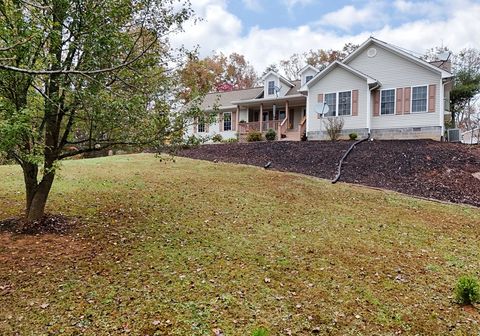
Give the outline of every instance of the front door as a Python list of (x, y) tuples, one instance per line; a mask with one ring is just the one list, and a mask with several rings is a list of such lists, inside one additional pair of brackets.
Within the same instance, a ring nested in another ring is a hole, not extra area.
[(263, 119), (262, 128), (264, 128), (260, 131), (264, 132), (268, 129), (269, 113), (268, 111), (264, 111), (263, 114), (263, 116), (262, 121)]
[(292, 108), (290, 111), (289, 109), (289, 114), (288, 119), (289, 117), (288, 124), (288, 129), (293, 129), (294, 121), (294, 111)]

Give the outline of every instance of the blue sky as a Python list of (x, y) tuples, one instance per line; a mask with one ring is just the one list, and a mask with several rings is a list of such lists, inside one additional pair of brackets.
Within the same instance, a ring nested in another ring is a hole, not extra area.
[(197, 16), (203, 20), (199, 23), (186, 25), (185, 32), (173, 38), (173, 45), (183, 45), (189, 48), (198, 47), (202, 56), (220, 52), (227, 54), (234, 52), (243, 54), (260, 73), (268, 65), (279, 61), (294, 53), (303, 53), (313, 49), (339, 49), (346, 43), (350, 42), (360, 44), (371, 35), (419, 54), (424, 53), (427, 49), (444, 44), (456, 52), (467, 47), (480, 48), (480, 0), (357, 0), (351, 1), (294, 0), (190, 0)]
[[(317, 25), (321, 26), (322, 16), (339, 11), (348, 7), (353, 8), (357, 11), (367, 8), (374, 8), (381, 12), (381, 17), (371, 21), (368, 26), (375, 29), (387, 23), (393, 26), (398, 26), (404, 23), (420, 19), (425, 16), (424, 10), (408, 12), (408, 15), (401, 11), (402, 5), (407, 7), (413, 4), (431, 4), (432, 10), (432, 14), (436, 12), (436, 18), (445, 18), (446, 14), (439, 10), (442, 5), (441, 1), (367, 1), (363, 0), (351, 1), (300, 0), (280, 1), (256, 0), (230, 0), (226, 2), (228, 11), (236, 14), (244, 24), (243, 33), (247, 33), (250, 28), (254, 26), (264, 29), (268, 29), (281, 26), (293, 28), (303, 24)], [(354, 25), (346, 30), (352, 33), (358, 33), (365, 29), (364, 22)], [(345, 31), (345, 29), (330, 25), (333, 30), (341, 31)]]

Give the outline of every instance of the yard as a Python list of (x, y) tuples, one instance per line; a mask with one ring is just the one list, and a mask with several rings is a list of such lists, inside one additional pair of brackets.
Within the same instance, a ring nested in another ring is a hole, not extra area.
[[(328, 181), (306, 176), (226, 163), (215, 163), (184, 158), (162, 162), (153, 155), (142, 154), (65, 162), (54, 187), (49, 205), (50, 212), (68, 217), (72, 227), (61, 234), (19, 235), (3, 230), (0, 234), (0, 334), (42, 335), (52, 334), (79, 335), (251, 335), (255, 329), (264, 326), (273, 335), (419, 335), (471, 335), (480, 333), (478, 308), (461, 306), (454, 303), (452, 290), (459, 276), (465, 274), (480, 275), (480, 211), (476, 207), (438, 203), (344, 183), (333, 185)], [(22, 177), (19, 167), (0, 165), (0, 221), (17, 216), (23, 209)]]

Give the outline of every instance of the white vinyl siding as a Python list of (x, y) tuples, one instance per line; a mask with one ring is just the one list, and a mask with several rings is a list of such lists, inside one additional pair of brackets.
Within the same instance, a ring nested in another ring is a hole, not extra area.
[(416, 113), (427, 112), (428, 98), (428, 86), (420, 86), (416, 87), (412, 87), (412, 94), (411, 109), (412, 113)]
[[(363, 129), (367, 128), (367, 96), (369, 92), (366, 80), (338, 66), (329, 73), (310, 88), (307, 99), (307, 132), (313, 132), (323, 130), (322, 120), (319, 120), (315, 108), (318, 104), (318, 95), (323, 93), (323, 100), (326, 101), (328, 93), (348, 92), (346, 91), (358, 90), (358, 116), (354, 116), (348, 115), (344, 116), (344, 130), (353, 129)], [(338, 96), (336, 99), (338, 104)]]
[(395, 114), (395, 89), (388, 89), (384, 90), (381, 90), (381, 102), (380, 107), (381, 105), (380, 114), (383, 115), (391, 115)]
[(351, 100), (351, 91), (348, 91), (344, 92), (339, 92), (338, 95), (338, 116), (347, 116), (351, 115), (351, 107), (352, 109)]
[[(441, 81), (440, 75), (398, 55), (393, 53), (379, 45), (375, 44), (374, 46), (377, 50), (376, 56), (372, 58), (368, 57), (367, 53), (369, 46), (354, 58), (347, 62), (347, 64), (360, 71), (376, 79), (382, 84), (382, 88), (411, 88), (415, 87), (436, 84), (436, 102), (435, 100), (436, 111), (428, 113), (414, 113), (410, 108), (410, 113), (398, 115), (396, 114), (378, 118), (373, 117), (371, 120), (372, 124), (372, 129), (378, 129), (416, 127), (442, 126), (440, 120), (443, 119), (440, 115), (444, 111), (441, 111), (440, 92), (444, 88), (439, 84)], [(371, 97), (373, 111), (374, 100), (373, 94)]]

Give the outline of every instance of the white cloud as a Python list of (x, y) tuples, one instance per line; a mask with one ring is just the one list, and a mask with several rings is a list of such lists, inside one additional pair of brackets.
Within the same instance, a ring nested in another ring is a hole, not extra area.
[(263, 9), (262, 4), (261, 6), (260, 0), (242, 0), (242, 1), (247, 9), (248, 9), (255, 12), (261, 12)]
[(382, 25), (387, 21), (388, 17), (384, 8), (384, 4), (380, 2), (369, 2), (364, 8), (357, 8), (352, 5), (347, 5), (336, 11), (325, 14), (318, 23), (319, 25), (335, 27), (347, 31), (356, 26), (366, 26), (376, 28)]
[(304, 6), (309, 4), (313, 2), (313, 0), (283, 0), (285, 5), (289, 11), (293, 9), (296, 6)]
[(348, 31), (340, 34), (330, 26), (301, 26), (294, 28), (286, 28), (262, 29), (258, 27), (252, 27), (246, 34), (242, 34), (242, 25), (238, 17), (227, 11), (224, 0), (201, 0), (206, 4), (197, 15), (205, 15), (207, 21), (201, 22), (198, 26), (188, 28), (185, 34), (177, 37), (176, 42), (181, 41), (188, 45), (199, 44), (203, 55), (209, 54), (213, 50), (226, 53), (237, 52), (243, 54), (255, 67), (260, 74), (270, 64), (286, 58), (292, 54), (305, 52), (311, 49), (339, 49), (347, 42), (362, 43), (372, 34), (382, 40), (419, 53), (423, 53), (429, 48), (443, 44), (456, 51), (466, 47), (480, 48), (480, 24), (471, 24), (477, 22), (480, 15), (480, 3), (466, 0), (460, 0), (449, 8), (442, 17), (430, 17), (396, 26), (383, 24), (372, 32), (368, 30), (353, 34)]
[(227, 11), (225, 0), (197, 0), (191, 4), (195, 12), (196, 16), (204, 20), (196, 23), (190, 22), (185, 25), (185, 31), (172, 39), (172, 44), (176, 46), (184, 46), (191, 49), (198, 45), (200, 46), (201, 54), (206, 55), (230, 43), (231, 41), (239, 38), (242, 30), (242, 24), (239, 18)]

